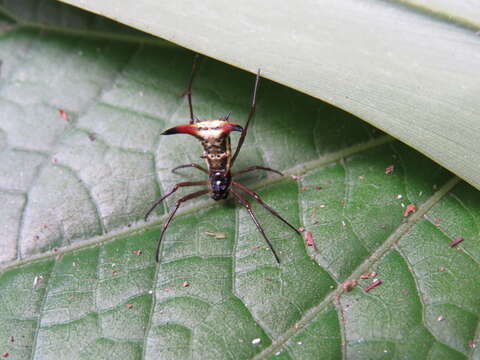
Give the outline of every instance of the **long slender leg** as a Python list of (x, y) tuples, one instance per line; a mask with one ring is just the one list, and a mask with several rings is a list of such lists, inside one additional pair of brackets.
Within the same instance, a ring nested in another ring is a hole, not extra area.
[(168, 218), (163, 225), (160, 237), (157, 244), (156, 253), (156, 258), (157, 264), (159, 261), (159, 253), (161, 242), (166, 231), (175, 214), (182, 203), (189, 200), (200, 196), (208, 193), (210, 190), (206, 189), (205, 190), (201, 190), (190, 194), (183, 197), (176, 201), (176, 206), (174, 207), (170, 213)]
[(274, 210), (264, 202), (263, 201), (257, 193), (243, 185), (234, 181), (232, 181), (232, 185), (240, 189), (248, 194), (254, 198), (266, 209), (273, 215), (278, 218), (292, 229), (299, 235), (301, 236), (301, 235), (300, 231), (291, 224), (281, 216)]
[(249, 124), (251, 120), (252, 119), (256, 109), (256, 95), (259, 83), (260, 75), (260, 68), (257, 73), (253, 94), (251, 107), (246, 124), (242, 132), (235, 152), (233, 156), (231, 162), (232, 167), (235, 161), (235, 160), (239, 153), (242, 146), (248, 130)]
[(194, 77), (196, 73), (196, 66), (197, 60), (199, 56), (200, 55), (196, 54), (193, 61), (192, 70), (186, 94), (187, 94), (189, 107), (190, 113), (190, 124), (196, 123), (195, 122), (196, 118), (193, 113), (192, 98), (192, 85)]
[(145, 216), (145, 222), (151, 213), (160, 203), (179, 189), (180, 187), (193, 186), (208, 185), (208, 181), (196, 181), (192, 182), (184, 182), (176, 184), (172, 190), (154, 203), (150, 209), (148, 211)]
[(235, 190), (231, 189), (230, 190), (238, 200), (241, 204), (245, 206), (248, 212), (251, 217), (257, 228), (260, 232), (270, 248), (278, 264), (279, 263), (280, 265), (280, 260), (278, 256), (271, 243), (264, 232), (264, 231), (253, 212), (252, 208), (249, 202), (245, 199), (238, 193)]
[(208, 174), (208, 170), (197, 164), (193, 163), (189, 164), (187, 164), (175, 167), (176, 168), (172, 169), (172, 172), (174, 172), (179, 169), (183, 168), (192, 167), (202, 171)]
[(237, 176), (241, 174), (242, 174), (256, 170), (261, 170), (270, 171), (278, 174), (282, 176), (283, 176), (283, 172), (282, 174), (281, 172), (271, 168), (259, 166), (254, 166), (247, 168), (238, 172), (233, 173), (232, 177), (233, 176)]

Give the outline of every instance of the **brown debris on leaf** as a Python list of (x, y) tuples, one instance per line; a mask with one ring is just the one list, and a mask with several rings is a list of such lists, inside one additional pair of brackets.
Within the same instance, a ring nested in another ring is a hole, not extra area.
[(463, 237), (457, 237), (456, 239), (449, 243), (449, 245), (450, 247), (454, 247), (461, 243), (464, 239)]
[(413, 204), (408, 204), (410, 205), (407, 205), (405, 210), (403, 214), (404, 217), (408, 217), (411, 213), (415, 213), (417, 211), (417, 207)]
[(374, 281), (365, 287), (364, 290), (366, 292), (368, 292), (378, 286), (382, 283), (382, 280), (380, 279), (374, 279)]
[(307, 245), (309, 246), (313, 246), (316, 250), (316, 246), (314, 241), (312, 232), (308, 231), (306, 231), (304, 237), (305, 240)]
[(342, 285), (343, 289), (345, 292), (349, 292), (353, 290), (358, 284), (358, 280), (356, 279), (351, 279), (353, 280), (348, 280), (343, 283)]
[(68, 114), (64, 111), (66, 110), (60, 109), (58, 109), (58, 111), (61, 117), (66, 121), (70, 120), (69, 119)]
[(227, 235), (223, 233), (209, 232), (204, 232), (204, 234), (208, 236), (215, 237), (217, 239), (223, 239), (227, 238)]
[(389, 165), (391, 166), (386, 167), (385, 172), (385, 174), (392, 174), (394, 170), (394, 165)]

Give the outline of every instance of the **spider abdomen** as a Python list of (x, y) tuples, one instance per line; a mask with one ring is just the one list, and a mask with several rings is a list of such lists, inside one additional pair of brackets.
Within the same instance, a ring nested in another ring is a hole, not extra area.
[(222, 170), (212, 170), (209, 175), (209, 180), (211, 191), (211, 195), (212, 199), (217, 200), (217, 201), (223, 199), (227, 198), (229, 191), (231, 183), (231, 176), (230, 172), (225, 172)]

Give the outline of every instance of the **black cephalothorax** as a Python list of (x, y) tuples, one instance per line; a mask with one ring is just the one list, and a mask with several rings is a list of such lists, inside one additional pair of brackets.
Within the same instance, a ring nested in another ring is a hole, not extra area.
[(212, 195), (211, 195), (214, 200), (219, 200), (227, 198), (231, 183), (232, 177), (229, 171), (219, 170), (214, 170), (209, 172), (209, 179), (210, 187), (212, 191)]
[[(204, 150), (201, 157), (205, 159), (208, 169), (194, 163), (179, 166), (173, 169), (173, 172), (181, 168), (193, 167), (208, 174), (208, 181), (200, 181), (182, 182), (175, 185), (173, 189), (153, 204), (144, 219), (165, 199), (182, 187), (197, 186), (207, 186), (208, 188), (187, 195), (177, 200), (175, 206), (171, 211), (163, 226), (157, 246), (156, 259), (158, 263), (160, 247), (164, 234), (181, 204), (189, 200), (209, 193), (214, 200), (226, 199), (230, 193), (245, 207), (258, 229), (269, 246), (277, 262), (280, 263), (280, 259), (253, 212), (251, 205), (244, 197), (241, 192), (251, 196), (272, 214), (278, 218), (301, 236), (298, 230), (264, 202), (257, 193), (245, 186), (232, 180), (232, 178), (241, 174), (256, 170), (270, 171), (282, 175), (279, 171), (270, 168), (259, 166), (254, 166), (232, 174), (231, 169), (239, 153), (248, 130), (249, 124), (254, 114), (256, 106), (256, 94), (260, 77), (260, 70), (257, 74), (253, 94), (251, 107), (245, 127), (243, 129), (239, 124), (228, 122), (228, 116), (215, 120), (200, 121), (194, 116), (191, 96), (192, 84), (196, 69), (196, 60), (198, 56), (195, 56), (191, 75), (186, 94), (188, 98), (190, 114), (190, 120), (189, 124), (175, 126), (163, 132), (162, 135), (182, 134), (189, 134), (200, 140)], [(240, 139), (233, 155), (231, 151), (230, 134), (233, 131), (241, 132)]]

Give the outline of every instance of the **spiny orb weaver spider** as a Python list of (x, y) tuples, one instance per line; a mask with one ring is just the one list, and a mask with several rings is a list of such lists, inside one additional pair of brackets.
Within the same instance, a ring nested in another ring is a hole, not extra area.
[[(191, 74), (186, 93), (190, 112), (190, 120), (189, 124), (175, 126), (164, 131), (161, 135), (184, 134), (189, 134), (200, 140), (204, 150), (201, 158), (205, 158), (208, 169), (194, 163), (179, 166), (173, 169), (172, 172), (182, 168), (192, 167), (208, 174), (208, 181), (197, 181), (181, 182), (175, 185), (172, 190), (155, 202), (145, 216), (145, 222), (151, 213), (160, 203), (182, 187), (197, 186), (207, 186), (209, 188), (191, 193), (177, 200), (175, 206), (170, 212), (166, 221), (164, 222), (156, 250), (156, 261), (159, 262), (160, 246), (164, 235), (175, 214), (182, 203), (205, 194), (210, 193), (213, 200), (227, 199), (229, 192), (246, 208), (250, 216), (271, 250), (277, 262), (280, 263), (280, 259), (257, 219), (250, 204), (242, 195), (239, 190), (251, 196), (273, 215), (278, 218), (301, 236), (300, 231), (292, 225), (263, 201), (257, 193), (245, 186), (231, 179), (236, 176), (256, 170), (263, 170), (273, 172), (283, 176), (281, 172), (267, 167), (259, 166), (253, 166), (238, 172), (232, 173), (231, 169), (241, 149), (256, 108), (256, 97), (260, 76), (260, 69), (257, 73), (253, 93), (251, 106), (245, 128), (236, 123), (228, 122), (229, 115), (215, 120), (200, 120), (193, 114), (192, 99), (192, 84), (195, 74), (198, 55), (195, 55)], [(236, 150), (232, 156), (231, 151), (230, 132), (237, 131), (241, 133)]]

